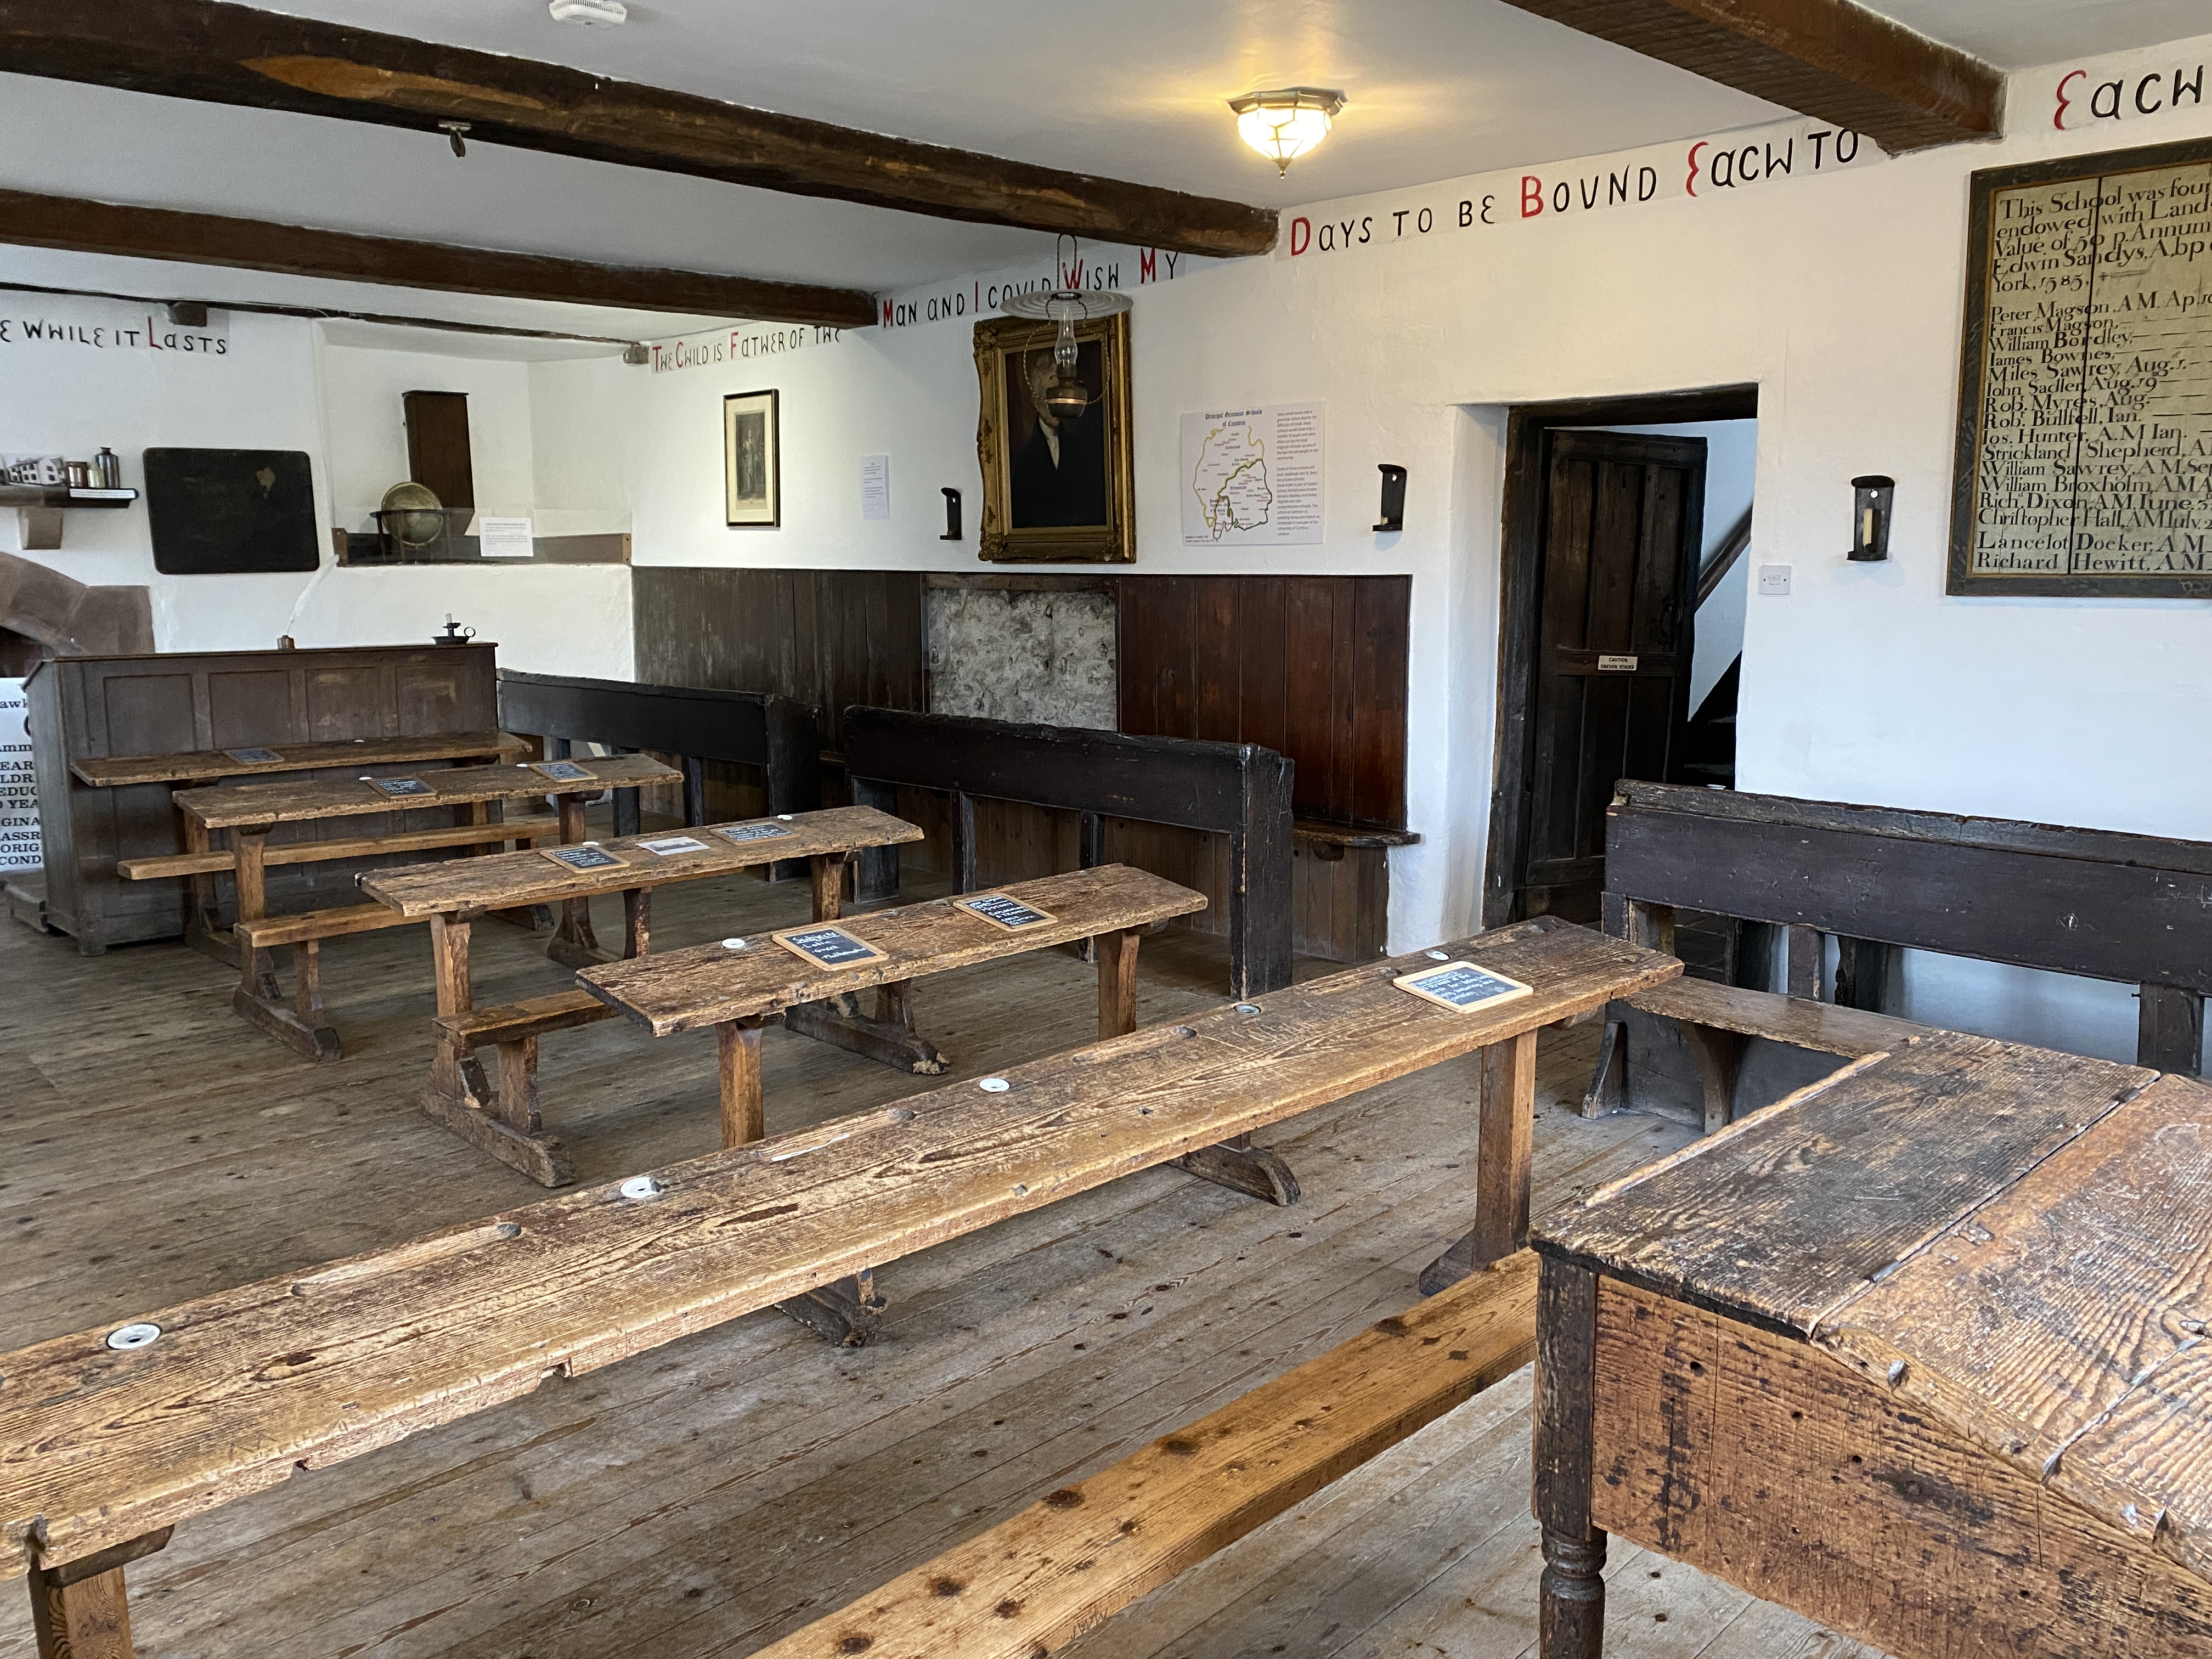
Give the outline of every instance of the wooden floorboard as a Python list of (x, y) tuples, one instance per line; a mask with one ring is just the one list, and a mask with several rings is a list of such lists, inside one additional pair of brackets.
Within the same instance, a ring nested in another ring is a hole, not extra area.
[[(1279, 1210), (1168, 1170), (1152, 1170), (886, 1267), (887, 1331), (874, 1348), (837, 1352), (777, 1315), (757, 1315), (264, 1493), (181, 1526), (169, 1550), (132, 1568), (134, 1630), (148, 1658), (604, 1659), (650, 1650), (737, 1658), (1406, 1306), (1421, 1265), (1472, 1221), (1473, 1062), (1401, 1080), (1274, 1131), (1306, 1197)], [(229, 1012), (234, 975), (177, 944), (126, 947), (87, 960), (66, 940), (0, 922), (0, 1347), (7, 1348), (530, 1201), (539, 1189), (423, 1118), (413, 1103), (429, 1056), (428, 945), (418, 928), (337, 940), (325, 948), (325, 990), (349, 1057), (319, 1066), (276, 1045)], [(1488, 1659), (1533, 1650), (1538, 1557), (1528, 1508), (1526, 1374), (1475, 1400), (1077, 1643), (1083, 1658), (1433, 1653)], [(707, 1152), (718, 1142), (714, 1043), (706, 1033), (658, 1040), (611, 1021), (544, 1040), (544, 1106), (587, 1183)], [(1626, 1546), (1615, 1550), (1613, 1659), (1872, 1659), (1866, 1649)], [(945, 975), (917, 987), (918, 1024), (967, 1078), (1095, 1037), (1095, 970), (1056, 951)], [(1597, 1028), (1544, 1036), (1534, 1170), (1540, 1210), (1675, 1148), (1687, 1132), (1655, 1118), (1576, 1119)], [(788, 1129), (937, 1085), (775, 1030), (763, 1043), (770, 1127)], [(664, 948), (804, 921), (808, 889), (742, 877), (669, 889), (655, 901), (654, 941)], [(1226, 951), (1221, 939), (1170, 931), (1144, 943), (1139, 1018), (1158, 1023), (1223, 1000)], [(479, 1003), (545, 994), (566, 981), (531, 935), (489, 921), (475, 930)], [(0, 1659), (32, 1653), (27, 1598), (0, 1586)], [(619, 937), (619, 908), (600, 901), (602, 938)]]

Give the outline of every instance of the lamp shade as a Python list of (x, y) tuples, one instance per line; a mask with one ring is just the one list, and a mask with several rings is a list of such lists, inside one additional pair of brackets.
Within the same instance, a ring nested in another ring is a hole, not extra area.
[(1249, 94), (1229, 101), (1237, 116), (1239, 133), (1249, 146), (1277, 164), (1279, 174), (1286, 174), (1291, 161), (1313, 149), (1329, 133), (1334, 115), (1341, 111), (1346, 101), (1342, 93), (1306, 87)]

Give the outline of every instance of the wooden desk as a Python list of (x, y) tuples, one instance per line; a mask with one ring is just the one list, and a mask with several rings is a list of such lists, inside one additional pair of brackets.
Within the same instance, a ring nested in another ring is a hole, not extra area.
[(241, 749), (264, 747), (280, 757), (270, 761), (240, 761), (228, 749), (188, 750), (162, 755), (73, 757), (69, 769), (81, 781), (94, 787), (123, 787), (147, 783), (210, 783), (219, 780), (356, 766), (383, 766), (475, 759), (494, 762), (526, 753), (527, 741), (501, 732), (488, 731), (437, 735), (368, 738), (324, 743), (234, 746)]
[[(719, 1042), (723, 1145), (735, 1147), (765, 1133), (759, 1059), (760, 1030), (772, 1020), (890, 1063), (942, 1073), (945, 1062), (915, 1030), (911, 984), (921, 976), (1087, 939), (1097, 941), (1099, 1037), (1106, 1039), (1135, 1030), (1136, 958), (1143, 928), (1205, 908), (1205, 896), (1150, 873), (1116, 865), (1059, 875), (990, 890), (1054, 916), (1051, 922), (1010, 933), (948, 899), (870, 914), (845, 922), (845, 931), (886, 953), (884, 959), (834, 969), (817, 968), (758, 934), (734, 948), (718, 943), (582, 970), (578, 983), (592, 995), (659, 1036), (712, 1027)], [(878, 990), (878, 1018), (864, 1022), (854, 1006), (855, 994), (869, 988)]]
[(1521, 1038), (1680, 972), (1679, 963), (1545, 917), (1462, 942), (1456, 951), (1536, 988), (1534, 996), (1458, 1015), (1395, 991), (1387, 976), (1427, 965), (1425, 954), (1363, 967), (1109, 1042), (1006, 1070), (1005, 1093), (960, 1082), (880, 1109), (653, 1171), (648, 1196), (627, 1199), (615, 1185), (580, 1190), (383, 1250), (138, 1316), (162, 1334), (135, 1351), (106, 1346), (121, 1318), (0, 1358), (0, 1577), (31, 1573), (33, 1597), (123, 1608), (122, 1564), (161, 1547), (174, 1524), (264, 1488), (533, 1392), (549, 1376), (579, 1376), (845, 1276), (1439, 1063)]
[[(360, 888), (399, 919), (428, 921), (432, 940), (438, 1041), (422, 1101), (424, 1112), (468, 1140), (547, 1186), (565, 1185), (574, 1175), (562, 1142), (544, 1129), (537, 1097), (537, 1043), (542, 1035), (612, 1016), (613, 1010), (586, 992), (574, 991), (477, 1013), (469, 962), (472, 922), (480, 915), (542, 905), (562, 905), (567, 938), (556, 934), (548, 953), (573, 966), (605, 963), (592, 934), (588, 904), (593, 896), (619, 893), (624, 900), (627, 957), (643, 957), (650, 951), (650, 901), (655, 886), (735, 873), (775, 861), (805, 859), (811, 869), (812, 919), (830, 920), (840, 915), (844, 869), (859, 851), (922, 839), (921, 829), (870, 807), (848, 807), (602, 841), (599, 845), (626, 860), (618, 867), (582, 872), (568, 871), (532, 853), (507, 854), (371, 872)], [(659, 858), (637, 843), (680, 835), (705, 843), (706, 850)], [(718, 832), (769, 824), (785, 832), (764, 840), (735, 842)], [(479, 1046), (499, 1050), (498, 1084), (495, 1089), (474, 1055)]]
[[(497, 850), (504, 841), (490, 814), (495, 805), (556, 795), (561, 840), (573, 842), (583, 839), (585, 797), (605, 788), (677, 780), (681, 774), (647, 757), (629, 756), (577, 763), (592, 779), (568, 790), (526, 765), (432, 769), (419, 775), (429, 794), (390, 798), (359, 777), (249, 783), (178, 791), (173, 799), (198, 837), (197, 851), (210, 851), (212, 831), (228, 830), (240, 933), (249, 935), (267, 919), (264, 878), (269, 834), (281, 825), (445, 808), (466, 813), (465, 823), (487, 826), (481, 845)], [(244, 938), (238, 955), (241, 981), (233, 1006), (242, 1016), (314, 1060), (337, 1059), (342, 1053), (337, 1034), (323, 1018), (313, 947), (320, 939), (398, 924), (403, 919), (370, 906), (333, 908), (283, 919), (281, 943), (295, 945), (297, 977), (292, 1007), (277, 986), (269, 949)], [(561, 924), (563, 935), (579, 925), (574, 904)], [(403, 850), (404, 834), (386, 839), (390, 850)], [(588, 932), (588, 911), (580, 924)]]
[(2047, 1659), (2179, 1659), (2212, 1650), (2212, 1407), (2203, 1322), (2212, 1313), (2212, 1089), (2139, 1068), (1944, 1033), (1907, 1038), (1542, 1222), (1535, 1507), (1544, 1528), (1544, 1659), (1595, 1659), (1601, 1650), (1606, 1534), (1621, 1534), (1906, 1659), (2034, 1655)]

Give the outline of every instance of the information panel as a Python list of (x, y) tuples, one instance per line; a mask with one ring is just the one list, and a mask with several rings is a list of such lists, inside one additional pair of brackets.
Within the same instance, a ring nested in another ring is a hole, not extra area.
[(2212, 141), (2196, 141), (1978, 173), (1973, 175), (1960, 425), (1948, 592), (2106, 597), (2212, 597)]

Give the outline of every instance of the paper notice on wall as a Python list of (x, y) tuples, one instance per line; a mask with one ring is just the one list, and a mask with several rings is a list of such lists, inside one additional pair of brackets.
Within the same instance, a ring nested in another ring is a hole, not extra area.
[(0, 678), (0, 872), (37, 867), (43, 864), (35, 776), (27, 724), (27, 704), (22, 680)]
[(477, 522), (482, 558), (531, 558), (534, 556), (533, 525), (532, 518), (480, 515)]
[(888, 454), (862, 457), (860, 486), (861, 515), (864, 520), (888, 520), (891, 515)]
[(1318, 544), (1323, 540), (1322, 477), (1323, 406), (1316, 403), (1185, 414), (1182, 422), (1182, 525), (1185, 545), (1249, 547)]

